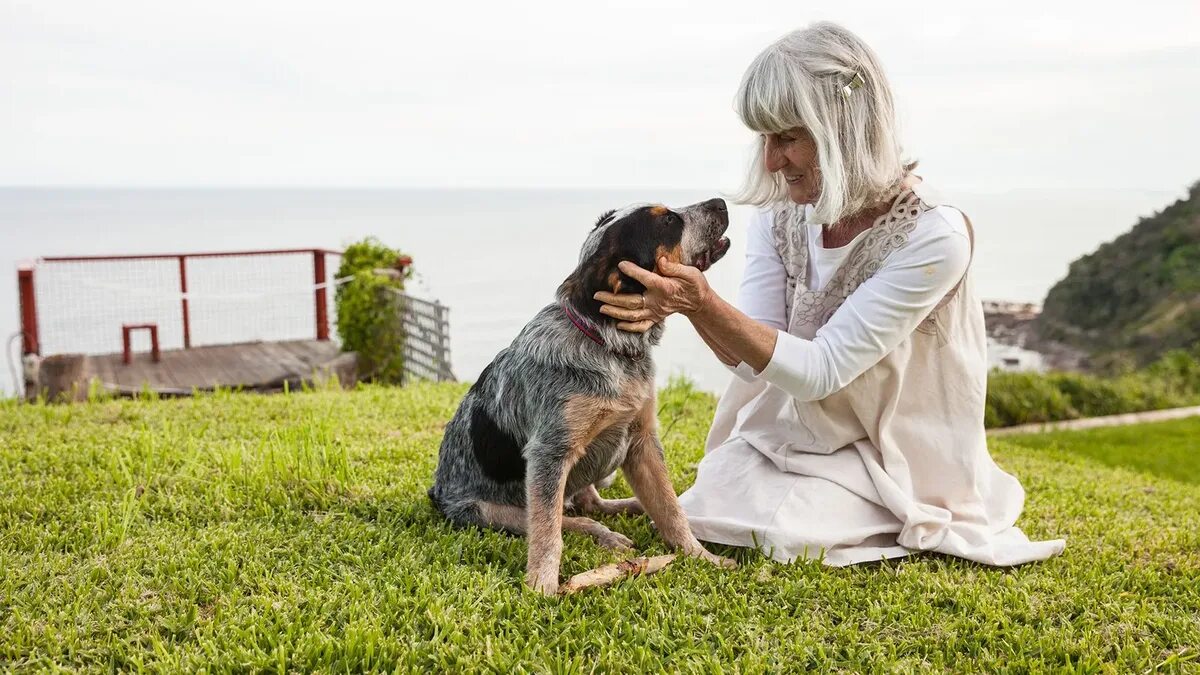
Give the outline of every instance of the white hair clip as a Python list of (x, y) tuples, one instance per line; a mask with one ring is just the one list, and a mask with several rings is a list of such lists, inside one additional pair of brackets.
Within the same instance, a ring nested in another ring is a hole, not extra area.
[(856, 71), (850, 81), (840, 89), (844, 98), (849, 99), (852, 93), (852, 91), (861, 88), (866, 83), (860, 72)]

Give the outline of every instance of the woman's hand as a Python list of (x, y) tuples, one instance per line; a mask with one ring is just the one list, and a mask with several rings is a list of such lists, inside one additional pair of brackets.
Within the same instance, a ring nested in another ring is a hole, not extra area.
[(600, 309), (600, 313), (619, 319), (618, 328), (630, 332), (644, 332), (670, 315), (676, 313), (690, 315), (700, 310), (709, 302), (712, 292), (702, 272), (697, 268), (672, 262), (663, 257), (657, 264), (662, 276), (628, 261), (622, 261), (618, 266), (620, 271), (646, 286), (646, 292), (641, 294), (626, 293), (616, 294), (601, 291), (594, 294), (594, 298), (604, 303)]

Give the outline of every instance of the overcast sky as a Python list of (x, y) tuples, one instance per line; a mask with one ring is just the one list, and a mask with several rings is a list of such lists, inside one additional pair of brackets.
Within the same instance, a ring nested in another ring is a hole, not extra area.
[(650, 186), (730, 189), (738, 185), (751, 137), (732, 112), (732, 98), (742, 71), (760, 49), (783, 33), (817, 19), (834, 19), (862, 35), (879, 53), (898, 94), (907, 147), (944, 186), (975, 190), (1044, 187), (1179, 190), (1200, 176), (1200, 1), (1116, 3), (1120, 10), (1099, 9), (1097, 2), (966, 3), (782, 2), (659, 3), (326, 1), (0, 0), (0, 185), (213, 186)]

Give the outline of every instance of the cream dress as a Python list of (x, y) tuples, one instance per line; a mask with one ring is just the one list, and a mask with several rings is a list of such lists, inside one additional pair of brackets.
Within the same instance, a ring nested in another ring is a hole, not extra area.
[(1019, 482), (996, 465), (988, 453), (983, 423), (987, 376), (986, 339), (982, 310), (969, 270), (974, 237), (969, 221), (951, 207), (939, 206), (930, 189), (921, 183), (897, 197), (890, 211), (843, 249), (819, 250), (820, 226), (807, 221), (812, 208), (789, 204), (761, 214), (750, 227), (746, 273), (738, 303), (751, 317), (780, 329), (775, 352), (761, 374), (740, 363), (718, 407), (694, 485), (679, 498), (696, 536), (705, 541), (758, 548), (774, 559), (818, 558), (837, 566), (906, 555), (916, 551), (936, 551), (991, 565), (1012, 565), (1049, 558), (1063, 551), (1065, 540), (1031, 541), (1014, 524), (1023, 508), (1024, 492)]

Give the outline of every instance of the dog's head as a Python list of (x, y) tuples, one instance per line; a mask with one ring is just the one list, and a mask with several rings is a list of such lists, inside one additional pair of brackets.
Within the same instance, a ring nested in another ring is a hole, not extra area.
[(635, 205), (603, 214), (582, 246), (578, 266), (563, 286), (576, 308), (595, 318), (600, 318), (599, 309), (600, 303), (591, 297), (597, 292), (639, 293), (645, 290), (643, 285), (620, 271), (617, 265), (623, 261), (630, 261), (647, 270), (657, 271), (658, 260), (664, 257), (673, 262), (696, 267), (703, 271), (722, 258), (729, 249), (729, 239), (723, 236), (728, 226), (728, 210), (723, 199), (712, 199), (675, 210), (661, 205)]

